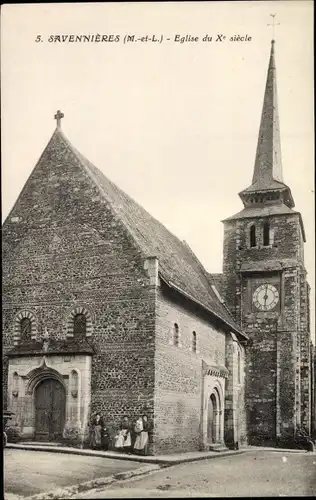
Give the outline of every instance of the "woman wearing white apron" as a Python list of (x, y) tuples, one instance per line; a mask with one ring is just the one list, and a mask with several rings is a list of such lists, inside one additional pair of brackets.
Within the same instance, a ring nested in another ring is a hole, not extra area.
[(136, 438), (134, 446), (134, 449), (135, 453), (140, 454), (146, 455), (147, 453), (148, 437), (148, 428), (149, 430), (148, 420), (146, 415), (142, 416), (144, 417), (139, 417), (135, 424), (134, 429), (134, 430), (136, 434)]
[(119, 451), (129, 452), (131, 448), (131, 438), (130, 427), (131, 427), (129, 422), (128, 417), (124, 417), (120, 425), (120, 430), (116, 436), (115, 437), (115, 448)]

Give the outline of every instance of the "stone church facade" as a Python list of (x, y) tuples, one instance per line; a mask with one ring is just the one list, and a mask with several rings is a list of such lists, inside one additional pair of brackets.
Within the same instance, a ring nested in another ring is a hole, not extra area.
[(208, 274), (188, 245), (177, 238), (107, 178), (74, 148), (61, 130), (61, 115), (58, 111), (56, 129), (3, 226), (3, 367), (4, 405), (15, 412), (15, 424), (23, 440), (62, 441), (83, 445), (88, 439), (88, 423), (92, 412), (100, 411), (111, 427), (116, 428), (125, 414), (133, 420), (146, 413), (153, 424), (149, 451), (154, 454), (228, 447), (249, 443), (292, 443), (296, 427), (301, 424), (311, 433), (314, 387), (312, 373), (313, 358), (309, 327), (309, 291), (303, 257), (304, 229), (300, 214), (296, 212), (290, 190), (283, 182), (277, 112), (274, 49), (272, 45), (253, 182), (240, 194), (245, 209), (224, 222), (224, 257), (223, 274)]

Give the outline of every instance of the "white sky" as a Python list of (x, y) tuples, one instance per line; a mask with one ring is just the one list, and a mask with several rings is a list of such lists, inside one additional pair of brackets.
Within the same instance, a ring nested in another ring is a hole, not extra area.
[[(209, 271), (222, 272), (223, 220), (243, 208), (237, 193), (251, 183), (271, 41), (270, 14), (276, 12), (276, 62), (284, 180), (290, 187), (298, 210), (302, 213), (307, 237), (305, 255), (308, 278), (312, 288), (311, 304), (314, 303), (314, 184), (313, 73), (313, 2), (299, 1), (151, 3), (6, 5), (2, 7), (1, 29), (2, 113), (2, 202), (3, 219), (8, 214), (55, 128), (54, 113), (60, 108), (65, 114), (62, 124), (63, 131), (78, 150), (181, 239), (186, 240)], [(163, 35), (172, 39), (162, 43), (50, 43), (46, 41), (50, 34), (98, 34)], [(207, 34), (215, 36), (221, 32), (228, 37), (236, 34), (252, 36), (252, 42), (174, 43), (175, 34), (203, 37)], [(38, 33), (45, 40), (41, 43), (34, 43)]]

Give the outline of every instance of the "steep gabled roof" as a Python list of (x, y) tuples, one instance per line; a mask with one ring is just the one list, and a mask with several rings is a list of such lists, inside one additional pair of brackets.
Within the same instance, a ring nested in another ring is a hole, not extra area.
[(67, 147), (68, 151), (74, 155), (76, 163), (82, 168), (96, 186), (104, 200), (108, 203), (127, 229), (142, 252), (148, 257), (157, 257), (159, 262), (159, 270), (160, 276), (169, 286), (173, 287), (188, 298), (199, 304), (214, 315), (235, 332), (241, 333), (232, 316), (219, 300), (211, 287), (206, 271), (188, 245), (182, 242), (128, 195), (118, 187), (80, 153), (74, 148), (58, 126), (47, 146), (46, 150), (50, 148), (54, 151)]
[(213, 284), (221, 295), (223, 294), (223, 289), (224, 285), (223, 280), (224, 277), (222, 273), (208, 273), (209, 279), (211, 283), (212, 284)]

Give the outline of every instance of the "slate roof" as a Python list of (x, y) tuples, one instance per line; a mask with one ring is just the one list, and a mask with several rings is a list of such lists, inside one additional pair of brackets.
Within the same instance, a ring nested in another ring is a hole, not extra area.
[(112, 182), (99, 170), (80, 153), (75, 149), (60, 129), (56, 129), (51, 141), (62, 140), (76, 157), (81, 165), (98, 188), (103, 197), (111, 206), (132, 236), (144, 254), (148, 257), (157, 257), (159, 262), (159, 270), (160, 276), (169, 286), (173, 287), (208, 310), (233, 330), (245, 336), (240, 330), (230, 313), (217, 297), (210, 284), (207, 273), (201, 263), (187, 244), (181, 241), (152, 216), (140, 205)]
[(294, 206), (294, 202), (290, 189), (283, 181), (280, 132), (278, 106), (275, 57), (275, 40), (271, 41), (271, 49), (262, 109), (261, 119), (257, 146), (252, 184), (239, 194), (243, 201), (244, 196), (253, 193), (272, 191), (286, 191), (286, 201), (290, 206)]
[(223, 292), (223, 274), (221, 273), (208, 273), (211, 283), (212, 284), (214, 284), (218, 291), (222, 296)]
[(252, 185), (258, 184), (267, 188), (271, 188), (279, 183), (283, 183), (280, 133), (277, 94), (276, 73), (274, 41), (272, 39), (271, 46), (270, 57), (267, 76), (260, 126), (256, 155), (255, 165)]
[(245, 192), (249, 193), (253, 192), (268, 191), (273, 191), (289, 189), (283, 182), (280, 182), (274, 179), (263, 177), (260, 178), (252, 183), (252, 185), (242, 191)]
[(296, 214), (300, 213), (293, 210), (284, 204), (275, 204), (271, 205), (261, 204), (251, 205), (246, 207), (239, 212), (225, 219), (227, 221), (241, 218), (266, 217), (270, 215)]

